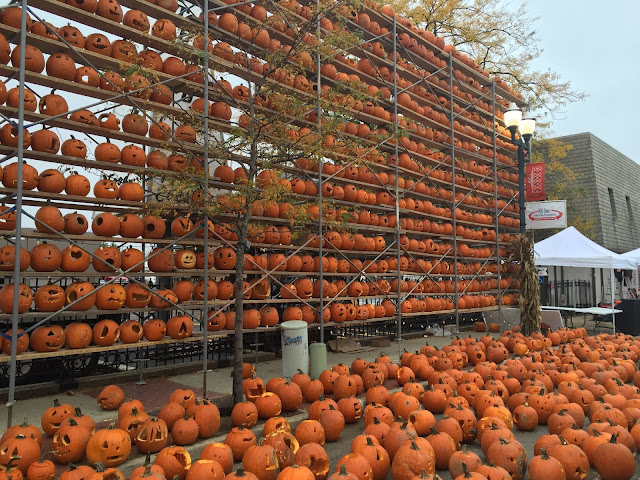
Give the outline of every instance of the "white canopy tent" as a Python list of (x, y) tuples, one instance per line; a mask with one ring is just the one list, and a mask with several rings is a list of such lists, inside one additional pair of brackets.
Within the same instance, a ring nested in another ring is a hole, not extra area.
[(614, 290), (615, 278), (614, 269), (634, 270), (638, 267), (636, 261), (610, 251), (589, 239), (572, 226), (534, 245), (534, 260), (537, 265), (610, 269), (611, 278), (613, 329), (615, 334), (615, 305)]

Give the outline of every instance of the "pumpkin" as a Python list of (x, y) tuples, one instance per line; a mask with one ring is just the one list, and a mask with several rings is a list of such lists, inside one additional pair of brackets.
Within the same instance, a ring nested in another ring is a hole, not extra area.
[(118, 341), (120, 334), (120, 326), (114, 321), (109, 319), (105, 319), (100, 321), (94, 326), (92, 339), (93, 343), (97, 345), (108, 346), (112, 345)]
[(41, 326), (37, 328), (31, 333), (30, 342), (31, 347), (34, 351), (41, 352), (52, 352), (60, 349), (65, 343), (65, 333), (61, 326), (55, 325), (48, 326)]
[(269, 445), (250, 445), (247, 449), (242, 459), (242, 465), (245, 471), (253, 473), (259, 480), (275, 480), (278, 475), (278, 461), (276, 457), (275, 449)]
[(236, 403), (231, 412), (231, 420), (233, 425), (237, 427), (252, 428), (257, 423), (258, 417), (258, 411), (254, 403), (247, 401), (244, 402)]
[[(15, 266), (15, 246), (12, 245), (8, 245), (0, 248), (0, 271), (13, 271)], [(27, 249), (20, 247), (20, 271), (26, 270), (29, 266), (31, 262), (31, 257), (29, 252)]]
[[(33, 291), (27, 285), (20, 283), (18, 286), (18, 313), (23, 313), (28, 311), (33, 301)], [(5, 313), (13, 313), (14, 284), (6, 284), (0, 291), (0, 310)]]
[(187, 450), (180, 446), (170, 446), (163, 449), (158, 453), (153, 464), (160, 466), (163, 470), (166, 477), (173, 479), (176, 475), (179, 480), (185, 480), (190, 466), (192, 462), (191, 457)]
[(26, 436), (19, 432), (15, 437), (6, 439), (0, 446), (0, 464), (5, 465), (10, 464), (24, 474), (26, 473), (30, 465), (38, 460), (41, 451), (40, 446), (31, 436)]
[(72, 406), (68, 404), (60, 404), (58, 400), (54, 398), (54, 405), (45, 410), (41, 417), (41, 426), (46, 435), (53, 436), (63, 422), (74, 414), (74, 410)]
[(613, 434), (609, 442), (605, 442), (596, 447), (594, 454), (594, 467), (603, 480), (628, 480), (632, 478), (636, 470), (636, 463), (632, 451), (625, 445), (617, 442), (617, 435)]
[(198, 438), (211, 438), (218, 432), (220, 425), (220, 413), (218, 407), (213, 403), (205, 399), (204, 398), (197, 406), (194, 411), (194, 419), (199, 428), (198, 433)]
[(241, 427), (234, 427), (225, 438), (225, 442), (231, 449), (233, 456), (234, 462), (238, 462), (242, 460), (245, 453), (248, 449), (250, 447), (257, 444), (256, 438), (252, 431)]
[(185, 412), (185, 416), (175, 422), (171, 429), (172, 440), (177, 445), (192, 445), (197, 440), (199, 431), (198, 423)]
[(89, 440), (92, 435), (91, 431), (80, 425), (71, 417), (65, 421), (55, 433), (52, 440), (52, 446), (53, 456), (57, 463), (66, 464), (75, 462), (79, 462), (84, 458), (87, 445)]

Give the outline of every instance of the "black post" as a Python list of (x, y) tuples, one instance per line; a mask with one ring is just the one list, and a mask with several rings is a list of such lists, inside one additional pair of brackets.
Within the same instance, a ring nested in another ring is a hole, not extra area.
[(519, 196), (518, 200), (519, 208), (520, 228), (520, 232), (523, 236), (526, 230), (525, 223), (526, 220), (525, 213), (525, 149), (522, 140), (518, 140), (518, 157), (519, 179)]

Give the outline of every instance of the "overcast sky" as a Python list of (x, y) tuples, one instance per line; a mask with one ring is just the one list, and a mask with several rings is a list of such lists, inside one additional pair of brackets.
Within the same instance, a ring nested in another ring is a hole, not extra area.
[(640, 164), (640, 123), (635, 117), (640, 114), (640, 99), (637, 89), (640, 82), (640, 71), (637, 48), (640, 41), (640, 35), (637, 22), (640, 17), (640, 0), (613, 0), (607, 1), (585, 0), (528, 0), (528, 10), (531, 16), (539, 17), (538, 28), (544, 50), (536, 65), (540, 69), (548, 68), (562, 74), (563, 79), (570, 80), (575, 88), (590, 94), (586, 101), (569, 105), (564, 115), (553, 123), (553, 131), (560, 136), (588, 131)]

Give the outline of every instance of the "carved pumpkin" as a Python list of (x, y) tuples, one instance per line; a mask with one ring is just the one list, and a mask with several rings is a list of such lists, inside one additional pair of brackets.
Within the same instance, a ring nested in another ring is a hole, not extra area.
[(112, 424), (108, 429), (100, 430), (95, 433), (90, 439), (87, 445), (86, 453), (87, 459), (90, 463), (99, 463), (107, 467), (114, 467), (123, 463), (128, 459), (131, 449), (131, 439), (129, 435), (126, 431), (114, 428)]
[(41, 312), (54, 312), (59, 310), (64, 307), (65, 301), (65, 293), (63, 288), (58, 285), (48, 284), (38, 288), (34, 297), (36, 309)]
[(95, 304), (96, 308), (104, 310), (116, 310), (120, 308), (125, 304), (126, 294), (124, 287), (121, 285), (112, 283), (108, 285), (103, 286), (96, 291), (96, 299)]
[(31, 266), (35, 272), (52, 272), (56, 270), (61, 266), (62, 256), (58, 247), (52, 244), (45, 243), (41, 243), (32, 248), (31, 255)]
[(73, 282), (65, 289), (66, 301), (66, 305), (69, 305), (68, 309), (72, 311), (85, 311), (91, 308), (95, 303), (95, 294), (93, 285), (88, 282)]
[(120, 327), (114, 320), (105, 319), (98, 322), (93, 329), (93, 338), (92, 340), (95, 345), (108, 346), (112, 345), (118, 341), (120, 334)]
[(167, 323), (167, 333), (171, 338), (176, 339), (180, 339), (189, 337), (192, 335), (194, 326), (191, 318), (187, 316), (174, 316), (169, 319)]
[(82, 272), (87, 270), (91, 262), (91, 256), (79, 247), (71, 245), (65, 248), (62, 252), (62, 257), (61, 270), (65, 272)]
[[(33, 301), (33, 292), (29, 286), (22, 284), (18, 284), (18, 313), (24, 313), (28, 311)], [(4, 313), (13, 313), (14, 284), (6, 284), (0, 291), (0, 310)]]
[[(0, 248), (0, 271), (13, 271), (15, 264), (15, 246), (11, 245), (7, 245)], [(22, 247), (20, 249), (20, 271), (26, 270), (29, 266), (31, 261), (31, 257), (29, 251)]]
[(149, 319), (144, 323), (143, 328), (143, 332), (145, 340), (154, 341), (158, 341), (162, 339), (166, 336), (166, 326), (165, 322), (159, 319)]
[(92, 260), (93, 268), (98, 272), (112, 272), (121, 267), (122, 260), (120, 251), (115, 247), (100, 247), (95, 250)]

